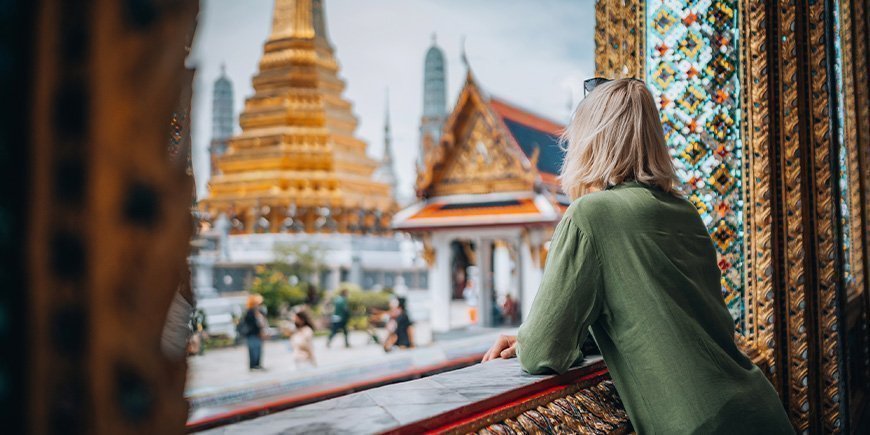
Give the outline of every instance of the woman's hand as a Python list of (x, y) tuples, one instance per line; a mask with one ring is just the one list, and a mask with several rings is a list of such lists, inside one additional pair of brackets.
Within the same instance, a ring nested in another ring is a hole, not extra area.
[(487, 362), (487, 361), (499, 358), (507, 359), (516, 357), (516, 349), (517, 341), (516, 336), (501, 335), (485, 355), (481, 362)]

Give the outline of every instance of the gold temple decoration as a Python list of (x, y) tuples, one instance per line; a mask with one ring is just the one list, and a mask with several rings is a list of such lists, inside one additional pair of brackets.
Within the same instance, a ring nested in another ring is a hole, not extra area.
[[(870, 374), (870, 335), (867, 327), (870, 309), (867, 246), (870, 241), (870, 108), (867, 84), (867, 14), (865, 2), (754, 1), (739, 0), (734, 11), (739, 18), (741, 107), (743, 150), (745, 258), (744, 326), (735, 341), (764, 370), (778, 391), (798, 432), (835, 433), (848, 430), (867, 401), (866, 387)], [(596, 72), (604, 77), (644, 76), (645, 34), (647, 1), (601, 0), (596, 3)], [(690, 17), (692, 5), (673, 12), (680, 19)], [(848, 156), (838, 162), (839, 139)], [(841, 176), (845, 177), (846, 191), (837, 188)], [(843, 91), (830, 87), (838, 82)]]
[(774, 385), (779, 382), (774, 357), (776, 338), (774, 322), (773, 274), (769, 272), (772, 268), (772, 233), (770, 229), (771, 213), (771, 185), (769, 143), (770, 128), (768, 119), (770, 112), (768, 105), (767, 59), (766, 55), (767, 31), (763, 24), (766, 17), (764, 4), (756, 2), (746, 2), (742, 16), (741, 30), (743, 34), (741, 41), (741, 82), (744, 87), (743, 98), (756, 102), (745, 118), (742, 133), (748, 145), (747, 156), (747, 173), (752, 175), (754, 182), (745, 184), (747, 214), (750, 218), (744, 223), (747, 236), (745, 260), (747, 270), (767, 272), (747, 274), (745, 301), (748, 308), (745, 313), (746, 335), (737, 334), (737, 342), (754, 363), (762, 367)]
[(436, 251), (432, 243), (432, 238), (431, 233), (424, 233), (421, 238), (422, 246), (423, 244), (422, 253), (422, 257), (429, 267), (435, 266), (436, 255)]
[(536, 178), (536, 173), (528, 167), (527, 159), (518, 146), (513, 146), (503, 132), (502, 121), (495, 115), (487, 102), (487, 97), (480, 88), (469, 70), (455, 108), (445, 122), (440, 143), (436, 144), (424, 142), (424, 148), (427, 152), (417, 179), (417, 192), (425, 192), (427, 196), (466, 194), (480, 194), (500, 192), (532, 191)]
[(378, 163), (366, 154), (367, 144), (353, 135), (358, 123), (350, 102), (341, 96), (346, 84), (338, 76), (339, 67), (327, 36), (322, 0), (276, 0), (274, 8), (272, 31), (265, 45), (258, 72), (253, 79), (254, 95), (248, 98), (239, 119), (242, 132), (229, 140), (227, 152), (217, 160), (220, 172), (210, 182), (209, 196), (201, 202), (201, 207), (213, 217), (222, 212), (239, 218), (233, 233), (289, 231), (281, 222), (295, 220), (305, 232), (331, 231), (346, 232), (369, 232), (383, 227), (396, 208), (388, 184), (373, 179)]
[(608, 379), (597, 384), (563, 396), (538, 403), (532, 401), (536, 406), (517, 415), (489, 425), (473, 433), (480, 435), (540, 433), (567, 434), (622, 434), (633, 433), (630, 421), (612, 381)]
[(596, 22), (595, 43), (595, 70), (597, 76), (615, 79), (620, 78), (632, 77), (642, 79), (644, 75), (645, 61), (645, 0), (620, 0), (618, 1), (597, 1), (595, 5)]

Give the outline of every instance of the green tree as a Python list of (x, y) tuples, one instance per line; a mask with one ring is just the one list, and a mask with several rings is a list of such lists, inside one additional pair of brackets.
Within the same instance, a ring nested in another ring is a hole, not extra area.
[(311, 281), (320, 268), (322, 255), (319, 249), (303, 244), (279, 244), (275, 246), (274, 256), (275, 260), (269, 264), (258, 266), (250, 291), (262, 295), (270, 316), (276, 316), (285, 308), (305, 303), (308, 298), (308, 291), (311, 286)]
[(324, 304), (331, 304), (332, 300), (343, 290), (348, 290), (348, 304), (351, 314), (349, 321), (349, 329), (362, 330), (368, 328), (368, 316), (372, 313), (372, 309), (382, 310), (388, 310), (390, 301), (394, 296), (390, 290), (386, 289), (378, 291), (367, 291), (363, 290), (357, 285), (345, 282), (340, 284), (339, 288), (331, 292), (328, 299)]

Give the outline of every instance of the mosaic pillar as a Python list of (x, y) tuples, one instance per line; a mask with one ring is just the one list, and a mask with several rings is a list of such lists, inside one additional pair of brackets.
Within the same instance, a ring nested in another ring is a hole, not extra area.
[[(795, 426), (802, 432), (838, 432), (848, 428), (851, 410), (862, 406), (848, 403), (850, 398), (866, 397), (870, 342), (867, 332), (868, 297), (863, 272), (867, 265), (867, 208), (868, 150), (867, 107), (866, 68), (866, 4), (847, 0), (759, 2), (744, 0), (651, 0), (638, 7), (633, 2), (600, 0), (596, 6), (596, 66), (600, 74), (611, 77), (625, 77), (624, 71), (639, 68), (657, 100), (668, 144), (688, 198), (695, 205), (709, 229), (719, 255), (723, 295), (734, 320), (737, 342), (767, 374), (779, 391)], [(628, 26), (643, 29), (643, 43), (613, 43), (627, 16), (635, 18)], [(643, 59), (636, 59), (624, 51), (625, 44), (645, 47)], [(630, 14), (642, 9), (642, 16)]]

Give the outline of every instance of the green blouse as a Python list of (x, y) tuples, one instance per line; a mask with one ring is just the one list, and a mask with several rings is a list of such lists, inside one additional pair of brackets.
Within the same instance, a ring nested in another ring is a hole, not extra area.
[(762, 373), (734, 344), (734, 323), (724, 303), (715, 248), (696, 209), (689, 201), (639, 183), (633, 182), (583, 196), (569, 207), (553, 236), (541, 285), (528, 318), (518, 333), (518, 357), (524, 369), (530, 373), (563, 372), (582, 357), (579, 349), (590, 328), (600, 349), (636, 431), (641, 434), (794, 433), (776, 391)]

